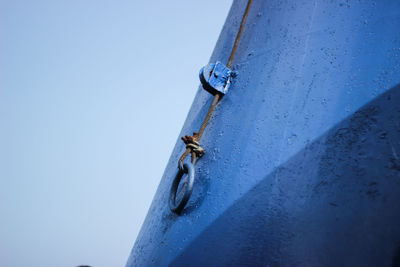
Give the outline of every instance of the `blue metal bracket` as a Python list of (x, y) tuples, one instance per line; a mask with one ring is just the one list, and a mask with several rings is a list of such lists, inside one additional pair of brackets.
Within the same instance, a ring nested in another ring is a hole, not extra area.
[(218, 61), (215, 63), (211, 63), (205, 66), (201, 69), (199, 74), (200, 80), (204, 89), (213, 95), (218, 93), (224, 95), (226, 94), (229, 88), (231, 82), (232, 74), (233, 74), (232, 70), (227, 67), (223, 64)]

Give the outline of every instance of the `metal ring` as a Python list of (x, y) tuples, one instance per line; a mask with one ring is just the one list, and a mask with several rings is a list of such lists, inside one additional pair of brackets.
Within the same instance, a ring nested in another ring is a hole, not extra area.
[[(183, 164), (183, 169), (178, 168), (178, 172), (175, 177), (171, 187), (169, 199), (169, 206), (172, 212), (177, 213), (177, 214), (181, 213), (188, 201), (192, 193), (194, 181), (194, 165), (190, 163), (187, 163)], [(181, 180), (184, 174), (188, 174), (188, 182), (184, 195), (179, 203), (176, 203), (176, 196), (178, 187)]]

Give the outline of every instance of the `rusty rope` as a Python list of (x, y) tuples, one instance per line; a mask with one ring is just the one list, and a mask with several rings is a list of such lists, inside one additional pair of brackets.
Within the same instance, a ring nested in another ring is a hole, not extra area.
[[(199, 132), (193, 134), (193, 136), (186, 136), (181, 138), (186, 145), (186, 150), (182, 155), (179, 160), (179, 165), (180, 169), (183, 165), (183, 162), (187, 156), (191, 153), (191, 162), (194, 164), (197, 158), (201, 157), (205, 152), (203, 148), (200, 146), (199, 141), (204, 132), (205, 129), (212, 115), (214, 109), (218, 103), (221, 98), (221, 95), (217, 93), (214, 97), (213, 101), (201, 126)], [(243, 15), (239, 29), (237, 34), (228, 60), (227, 67), (230, 68), (231, 66), (244, 28), (252, 2), (252, 0), (248, 0), (245, 11)]]

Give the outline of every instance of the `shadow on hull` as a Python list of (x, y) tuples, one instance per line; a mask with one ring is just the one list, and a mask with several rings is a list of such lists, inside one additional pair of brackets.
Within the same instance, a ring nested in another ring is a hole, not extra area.
[(171, 266), (370, 266), (400, 266), (400, 84), (373, 100), (309, 145), (264, 179), (236, 202), (213, 223), (177, 257)]

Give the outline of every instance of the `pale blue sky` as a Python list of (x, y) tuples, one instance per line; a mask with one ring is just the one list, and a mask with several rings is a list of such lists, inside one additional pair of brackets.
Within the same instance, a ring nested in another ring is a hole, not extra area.
[(37, 0), (0, 0), (0, 266), (14, 267), (37, 266), (43, 267), (89, 265), (96, 267), (124, 266), (184, 121), (198, 86), (198, 70), (208, 61), (230, 7), (231, 0), (171, 1)]

